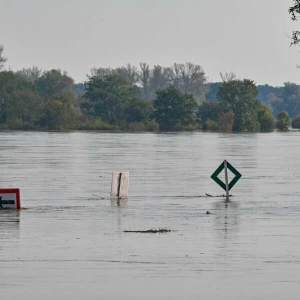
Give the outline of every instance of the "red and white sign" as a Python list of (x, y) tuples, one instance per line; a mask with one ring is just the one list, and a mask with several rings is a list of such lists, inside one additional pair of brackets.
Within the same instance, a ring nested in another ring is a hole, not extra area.
[(6, 209), (21, 209), (20, 196), (20, 190), (18, 189), (0, 189), (0, 210), (1, 208)]

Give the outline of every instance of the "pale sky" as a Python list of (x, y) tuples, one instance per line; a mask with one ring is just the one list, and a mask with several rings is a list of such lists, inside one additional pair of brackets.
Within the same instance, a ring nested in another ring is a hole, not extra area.
[(288, 9), (294, 1), (290, 0), (135, 0), (0, 0), (0, 42), (4, 47), (4, 55), (9, 59), (5, 67), (14, 70), (30, 67), (34, 65), (44, 70), (59, 68), (65, 71), (78, 82), (84, 81), (91, 68), (96, 67), (117, 67), (130, 63), (137, 66), (141, 62), (147, 62), (152, 66), (156, 64), (167, 66), (177, 63), (193, 62), (202, 65), (210, 82), (220, 81), (219, 72), (233, 72), (240, 78), (249, 78), (260, 84), (280, 85), (288, 81), (300, 84), (300, 69), (295, 68), (300, 62), (300, 48), (290, 47), (290, 37), (293, 30), (300, 29), (300, 22), (291, 22), (288, 13)]

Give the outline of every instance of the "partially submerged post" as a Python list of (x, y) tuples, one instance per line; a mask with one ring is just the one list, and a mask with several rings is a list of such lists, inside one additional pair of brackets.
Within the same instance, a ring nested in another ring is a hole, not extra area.
[(122, 173), (119, 173), (118, 181), (117, 192), (117, 198), (120, 199), (120, 191), (121, 185)]
[[(211, 176), (212, 179), (221, 187), (226, 191), (226, 200), (229, 200), (230, 194), (229, 196), (229, 192), (236, 183), (242, 176), (228, 161), (224, 160), (221, 164)], [(223, 170), (224, 168), (225, 174), (225, 183), (218, 178), (218, 176)], [(228, 169), (236, 176), (230, 181), (232, 182), (228, 183)]]
[(129, 172), (113, 172), (112, 175), (111, 194), (110, 193), (111, 198), (116, 198), (119, 206), (119, 203), (120, 199), (126, 198), (128, 197), (129, 181)]
[(229, 190), (228, 179), (228, 175), (227, 162), (228, 161), (224, 160), (224, 166), (225, 178), (226, 194), (226, 199), (229, 200)]

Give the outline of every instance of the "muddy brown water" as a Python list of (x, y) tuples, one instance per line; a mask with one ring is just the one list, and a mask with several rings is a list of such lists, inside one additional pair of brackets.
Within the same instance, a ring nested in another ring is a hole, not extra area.
[[(295, 131), (287, 133), (252, 134), (180, 133), (175, 134), (75, 132), (65, 133), (0, 132), (0, 163), (1, 167), (0, 188), (20, 188), (22, 206), (27, 208), (21, 212), (0, 210), (0, 291), (1, 299), (15, 300), (20, 299), (79, 299), (256, 299), (300, 299), (300, 177), (299, 144), (300, 132)], [(204, 197), (206, 193), (218, 196), (224, 192), (209, 177), (225, 158), (244, 175), (233, 189), (231, 203), (225, 203), (222, 198)], [(112, 171), (130, 171), (129, 199), (121, 201), (120, 206), (109, 198)], [(159, 227), (174, 230), (163, 234), (150, 234), (124, 232), (124, 230), (146, 230)]]

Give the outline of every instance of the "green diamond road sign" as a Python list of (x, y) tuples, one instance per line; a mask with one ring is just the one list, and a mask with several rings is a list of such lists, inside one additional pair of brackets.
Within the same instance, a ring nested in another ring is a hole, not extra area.
[[(219, 179), (218, 176), (223, 170), (224, 169), (225, 161), (221, 163), (221, 164), (211, 176), (212, 179), (221, 187), (226, 191), (226, 184)], [(232, 180), (228, 185), (228, 189), (231, 190), (231, 189), (242, 176), (227, 160), (227, 167), (235, 176)]]

